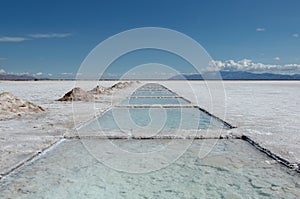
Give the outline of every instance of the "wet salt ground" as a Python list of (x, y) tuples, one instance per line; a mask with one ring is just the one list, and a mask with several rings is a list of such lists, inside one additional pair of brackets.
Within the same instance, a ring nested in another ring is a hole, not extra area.
[[(3, 179), (0, 188), (0, 198), (299, 198), (300, 192), (299, 174), (286, 168), (271, 160), (266, 156), (253, 148), (245, 142), (240, 140), (218, 140), (210, 153), (202, 159), (198, 157), (199, 151), (211, 146), (211, 142), (215, 140), (196, 140), (182, 156), (173, 163), (162, 169), (144, 174), (132, 174), (113, 170), (94, 158), (86, 149), (80, 140), (67, 140), (29, 164), (22, 169)], [(124, 149), (130, 149), (134, 153), (142, 152), (158, 144), (167, 144), (170, 140), (141, 140), (137, 142), (133, 140), (113, 140), (117, 144)], [(110, 151), (102, 147), (106, 140), (89, 140), (90, 144), (96, 146), (98, 151), (104, 151), (109, 156)], [(182, 145), (189, 140), (180, 140)], [(121, 160), (114, 160), (118, 164)], [(147, 159), (147, 154), (143, 157)]]

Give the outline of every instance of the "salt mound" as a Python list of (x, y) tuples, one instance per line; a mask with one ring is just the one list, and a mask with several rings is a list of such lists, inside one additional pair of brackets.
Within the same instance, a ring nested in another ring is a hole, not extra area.
[(36, 113), (46, 111), (43, 108), (31, 102), (18, 98), (12, 94), (8, 92), (3, 92), (5, 93), (0, 93), (0, 114), (8, 114), (15, 113), (19, 115), (19, 114), (24, 113)]
[(128, 87), (135, 83), (139, 83), (138, 81), (134, 82), (135, 81), (132, 81), (128, 82), (119, 82), (110, 87), (105, 87), (97, 85), (96, 87), (89, 91), (88, 92), (96, 95), (99, 94), (108, 94), (115, 90), (119, 89), (123, 89)]
[(96, 94), (100, 94), (107, 93), (107, 88), (102, 86), (97, 85), (96, 87), (89, 91), (89, 93)]
[(63, 96), (63, 97), (57, 100), (58, 101), (93, 101), (95, 99), (93, 95), (89, 93), (78, 87), (76, 87), (74, 88)]
[(129, 82), (119, 82), (110, 87), (111, 90), (118, 89), (122, 89), (126, 88), (130, 86), (135, 82), (131, 81)]
[(119, 82), (117, 83), (112, 86), (111, 85), (111, 89), (121, 89), (125, 88), (129, 86), (129, 83), (127, 82)]

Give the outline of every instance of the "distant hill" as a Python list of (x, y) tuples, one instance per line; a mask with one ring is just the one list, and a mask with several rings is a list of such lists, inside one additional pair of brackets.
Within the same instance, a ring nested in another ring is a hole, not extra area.
[(0, 80), (12, 80), (16, 81), (21, 80), (19, 81), (23, 80), (21, 81), (28, 80), (38, 80), (38, 79), (32, 76), (26, 75), (21, 75), (5, 74), (0, 74)]
[[(220, 71), (219, 73), (215, 72), (209, 72), (205, 73), (202, 75), (198, 74), (182, 75), (178, 75), (171, 78), (171, 80), (180, 80), (184, 79), (191, 80), (216, 80), (220, 79), (220, 74), (223, 80), (300, 80), (300, 74), (290, 75), (275, 74), (269, 73), (260, 73), (262, 74), (242, 71)], [(0, 80), (24, 81), (43, 80), (51, 80), (52, 79), (45, 78), (37, 78), (33, 76), (27, 75), (22, 75), (4, 74), (0, 74)], [(114, 80), (114, 78), (109, 78), (105, 79), (105, 78), (101, 80)], [(63, 79), (55, 79), (57, 80), (61, 80)], [(118, 80), (118, 78), (115, 79)]]
[(179, 75), (177, 76), (172, 77), (171, 79), (177, 80), (185, 78), (188, 80), (204, 80), (202, 79), (209, 80), (215, 80), (220, 79), (219, 76), (220, 74), (223, 80), (300, 80), (300, 74), (290, 75), (286, 75), (267, 73), (260, 73), (262, 74), (248, 72), (242, 71), (220, 71), (219, 74), (215, 72), (208, 72), (203, 74), (202, 76), (199, 74), (183, 75), (183, 77)]

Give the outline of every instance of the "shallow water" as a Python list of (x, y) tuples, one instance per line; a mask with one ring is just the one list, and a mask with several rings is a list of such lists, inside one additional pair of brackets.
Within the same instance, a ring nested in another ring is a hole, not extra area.
[[(110, 130), (117, 131), (130, 131), (133, 133), (137, 131), (143, 131), (148, 130), (157, 132), (167, 130), (194, 130), (217, 129), (225, 129), (230, 127), (224, 123), (224, 122), (212, 116), (196, 107), (182, 107), (185, 105), (191, 105), (191, 102), (188, 101), (162, 86), (154, 83), (142, 86), (135, 91), (135, 93), (154, 94), (153, 96), (144, 97), (138, 96), (130, 97), (120, 103), (118, 107), (114, 107), (104, 113), (97, 118), (78, 129), (82, 132), (87, 131), (103, 131), (101, 130), (110, 131)], [(175, 96), (163, 97), (162, 93), (173, 93)], [(159, 107), (153, 107), (150, 105), (159, 105)], [(171, 104), (175, 108), (169, 108)], [(134, 106), (136, 105), (142, 105), (140, 106)], [(129, 104), (130, 108), (127, 107)]]
[[(79, 140), (67, 140), (35, 161), (27, 165), (21, 170), (1, 180), (0, 193), (0, 198), (296, 198), (300, 196), (299, 174), (280, 166), (241, 140), (219, 140), (204, 159), (197, 158), (199, 151), (211, 146), (208, 140), (196, 140), (182, 156), (171, 164), (160, 170), (142, 174), (132, 174), (114, 170), (104, 165), (105, 159), (96, 160), (85, 148)], [(128, 140), (113, 140), (115, 144), (124, 149), (130, 149), (132, 153), (138, 153), (158, 144), (167, 144), (170, 140)], [(106, 158), (114, 158), (103, 146), (108, 141), (101, 140), (89, 140), (89, 144), (106, 153)], [(126, 163), (126, 156), (120, 160), (114, 160), (116, 164)], [(178, 143), (184, 144), (189, 140), (182, 140)], [(153, 162), (158, 162), (154, 159), (147, 162)], [(136, 164), (143, 164), (137, 161)], [(173, 150), (175, 152), (178, 145)], [(143, 157), (147, 159), (147, 154)]]
[(138, 104), (147, 104), (145, 105), (154, 104), (188, 104), (189, 102), (182, 98), (149, 98), (145, 97), (141, 98), (141, 97), (139, 98), (130, 98), (125, 100), (120, 103), (123, 104), (133, 104), (131, 105)]
[(224, 123), (219, 120), (196, 108), (112, 108), (96, 119), (85, 125), (80, 128), (80, 131), (101, 130), (109, 131), (110, 130), (130, 130), (134, 131), (147, 130), (170, 130), (179, 129), (186, 130), (209, 129), (213, 129), (228, 128)]
[(159, 96), (164, 96), (169, 97), (176, 96), (176, 94), (171, 92), (135, 92), (130, 96), (154, 96), (152, 97)]

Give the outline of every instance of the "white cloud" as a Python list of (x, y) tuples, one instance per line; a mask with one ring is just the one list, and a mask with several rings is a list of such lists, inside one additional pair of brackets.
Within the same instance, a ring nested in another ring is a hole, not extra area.
[(267, 30), (264, 28), (258, 27), (260, 28), (256, 28), (257, 33), (258, 32), (262, 32)]
[(41, 72), (39, 72), (34, 75), (39, 76), (43, 75), (43, 73)]
[(296, 33), (292, 35), (293, 37), (298, 38), (299, 36), (300, 35)]
[(270, 64), (256, 63), (249, 59), (245, 59), (237, 61), (232, 60), (222, 61), (215, 61), (217, 60), (212, 61), (210, 65), (213, 70), (218, 71), (218, 70), (233, 71), (246, 71), (260, 73), (268, 72), (272, 73), (283, 74), (296, 74), (296, 73), (300, 74), (300, 64), (286, 64), (282, 65)]
[(0, 42), (22, 42), (23, 41), (28, 40), (28, 38), (22, 37), (10, 37), (4, 36), (6, 37), (0, 37)]
[[(48, 34), (33, 34), (27, 35), (30, 37), (35, 39), (42, 38), (63, 38), (71, 36), (71, 34), (69, 33), (52, 33)], [(30, 40), (30, 38), (26, 37), (20, 37), (6, 36), (2, 36), (4, 37), (0, 37), (0, 42), (21, 42), (26, 40)]]
[(4, 61), (9, 59), (7, 58), (1, 58), (0, 56), (0, 61)]
[(63, 38), (71, 36), (71, 34), (69, 33), (51, 33), (47, 34), (30, 34), (29, 36), (33, 38)]
[(5, 74), (7, 72), (3, 69), (0, 69), (0, 74)]
[(75, 74), (71, 73), (63, 72), (65, 73), (61, 73), (61, 75), (73, 75)]
[(280, 57), (274, 57), (273, 59), (276, 61), (280, 61)]

